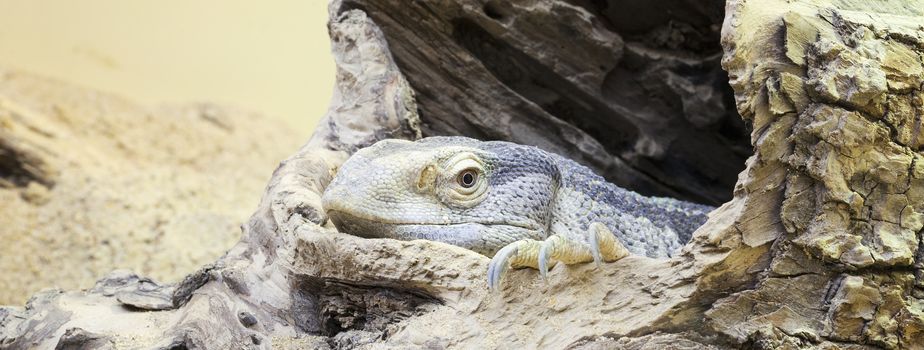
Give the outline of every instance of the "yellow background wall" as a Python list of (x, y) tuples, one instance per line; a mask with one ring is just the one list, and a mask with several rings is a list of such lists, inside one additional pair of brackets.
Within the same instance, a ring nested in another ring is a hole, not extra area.
[(326, 27), (326, 0), (286, 0), (264, 1), (216, 0), (0, 0), (0, 65), (17, 68), (118, 94), (145, 104), (199, 101), (209, 101), (234, 105), (281, 119), (307, 136), (325, 111), (330, 98), (334, 79), (334, 65), (330, 53)]

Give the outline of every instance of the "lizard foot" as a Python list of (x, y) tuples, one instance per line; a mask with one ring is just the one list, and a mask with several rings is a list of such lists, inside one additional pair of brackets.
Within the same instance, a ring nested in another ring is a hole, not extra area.
[(510, 267), (516, 268), (527, 267), (538, 269), (541, 276), (545, 278), (549, 268), (560, 262), (567, 264), (573, 264), (594, 261), (599, 265), (601, 261), (612, 262), (629, 255), (629, 251), (616, 238), (607, 227), (600, 223), (592, 223), (588, 231), (583, 236), (576, 239), (560, 234), (552, 235), (543, 241), (529, 240), (522, 240), (509, 244), (496, 253), (488, 266), (488, 288), (493, 289), (498, 289), (503, 276)]

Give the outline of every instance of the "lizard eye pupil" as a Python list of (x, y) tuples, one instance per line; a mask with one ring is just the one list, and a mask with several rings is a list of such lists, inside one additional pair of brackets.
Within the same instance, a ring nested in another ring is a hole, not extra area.
[(476, 175), (474, 171), (470, 170), (465, 170), (459, 175), (458, 180), (459, 184), (464, 188), (468, 188), (472, 187), (475, 183), (476, 179)]

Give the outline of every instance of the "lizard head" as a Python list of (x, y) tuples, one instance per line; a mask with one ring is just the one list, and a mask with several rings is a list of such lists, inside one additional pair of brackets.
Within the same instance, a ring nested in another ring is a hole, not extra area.
[(539, 238), (547, 229), (551, 203), (558, 185), (559, 175), (554, 162), (548, 154), (529, 147), (503, 142), (484, 142), (462, 137), (430, 137), (415, 142), (400, 140), (384, 140), (358, 151), (341, 166), (322, 197), (323, 207), (339, 231), (367, 238), (426, 239), (458, 245), (484, 254), (491, 254), (505, 242), (522, 238)]

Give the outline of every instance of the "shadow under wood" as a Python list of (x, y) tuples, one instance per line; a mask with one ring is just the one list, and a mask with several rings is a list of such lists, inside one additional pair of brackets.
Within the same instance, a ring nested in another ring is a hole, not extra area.
[(439, 300), (420, 291), (394, 288), (351, 284), (330, 279), (302, 275), (297, 277), (292, 293), (293, 306), (292, 311), (297, 328), (309, 334), (329, 337), (329, 344), (337, 348), (351, 347), (387, 339), (391, 334), (400, 329), (399, 323), (406, 319), (424, 314), (432, 310), (434, 306), (443, 305)]

